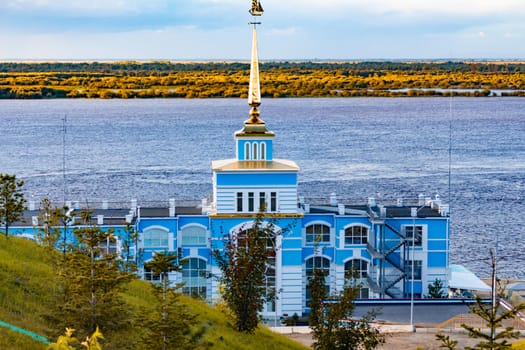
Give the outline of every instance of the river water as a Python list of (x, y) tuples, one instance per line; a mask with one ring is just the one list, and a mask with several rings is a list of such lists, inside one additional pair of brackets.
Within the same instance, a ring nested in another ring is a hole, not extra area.
[[(364, 203), (369, 196), (375, 196), (378, 202), (388, 204), (399, 198), (415, 199), (420, 193), (430, 196), (439, 195), (451, 204), (451, 262), (463, 264), (481, 276), (490, 275), (489, 250), (497, 247), (499, 275), (505, 278), (525, 278), (525, 98), (491, 97), (486, 98), (400, 98), (266, 99), (261, 107), (261, 115), (270, 130), (275, 131), (274, 157), (295, 160), (300, 167), (299, 192), (309, 200), (327, 202), (329, 194), (334, 191), (344, 203)], [(0, 100), (0, 173), (15, 174), (26, 181), (24, 187), (26, 199), (38, 201), (46, 196), (54, 200), (129, 202), (133, 198), (143, 201), (178, 199), (199, 199), (211, 195), (211, 160), (235, 157), (232, 132), (241, 128), (250, 111), (244, 99), (69, 100)]]

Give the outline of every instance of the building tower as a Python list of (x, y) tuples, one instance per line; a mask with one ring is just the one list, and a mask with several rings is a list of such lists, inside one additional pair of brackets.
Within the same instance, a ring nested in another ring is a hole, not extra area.
[[(251, 22), (253, 29), (248, 100), (250, 108), (249, 117), (244, 123), (244, 128), (234, 133), (236, 159), (217, 160), (212, 162), (213, 179), (213, 204), (212, 215), (219, 215), (252, 216), (257, 213), (263, 211), (274, 214), (297, 214), (297, 175), (299, 168), (294, 161), (273, 158), (273, 141), (275, 134), (267, 129), (265, 122), (261, 119), (259, 108), (261, 104), (259, 65), (257, 46), (257, 26), (261, 22)], [(262, 16), (262, 8), (258, 1), (253, 1), (250, 13), (255, 16)]]

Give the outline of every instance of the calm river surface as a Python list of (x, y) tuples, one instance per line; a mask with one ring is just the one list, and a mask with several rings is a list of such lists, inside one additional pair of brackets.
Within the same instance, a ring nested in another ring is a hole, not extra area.
[[(345, 203), (362, 203), (371, 195), (380, 201), (388, 205), (398, 198), (415, 198), (421, 193), (431, 197), (437, 194), (451, 203), (451, 262), (462, 263), (483, 277), (490, 275), (489, 250), (497, 245), (501, 277), (525, 278), (525, 98), (486, 98), (364, 98), (332, 99), (265, 99), (261, 108), (261, 115), (270, 130), (275, 131), (274, 157), (295, 160), (300, 166), (300, 193), (308, 198), (327, 201), (330, 192), (336, 192)], [(233, 132), (241, 128), (250, 111), (244, 99), (149, 99), (139, 100), (0, 100), (0, 173), (15, 174), (26, 181), (24, 188), (28, 199), (38, 201), (46, 196), (59, 202), (63, 199), (93, 202), (103, 200), (128, 202), (133, 198), (143, 201), (165, 200), (169, 198), (200, 199), (211, 194), (211, 160), (234, 157)], [(449, 190), (449, 159), (451, 165)]]

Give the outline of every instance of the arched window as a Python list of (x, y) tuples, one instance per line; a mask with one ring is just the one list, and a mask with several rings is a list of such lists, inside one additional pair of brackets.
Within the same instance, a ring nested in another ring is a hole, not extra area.
[(194, 225), (184, 227), (181, 231), (181, 245), (207, 245), (207, 230), (203, 227)]
[(258, 154), (258, 143), (256, 142), (254, 142), (252, 146), (253, 147), (252, 158), (252, 159), (257, 160), (259, 159)]
[(245, 142), (244, 147), (244, 158), (245, 160), (249, 160), (251, 159), (250, 155), (251, 147), (250, 149), (250, 144), (249, 142)]
[[(314, 274), (314, 270), (320, 270), (324, 273), (325, 277), (325, 287), (328, 293), (329, 290), (330, 270), (330, 262), (328, 258), (322, 257), (313, 257), (306, 260), (305, 265), (306, 285), (308, 285), (308, 281), (312, 278)], [(306, 302), (306, 306), (308, 306), (310, 302), (311, 298), (311, 293), (308, 286), (306, 288), (306, 294), (305, 298)]]
[(266, 143), (264, 142), (262, 142), (260, 148), (260, 156), (261, 154), (260, 158), (261, 160), (265, 160), (266, 158)]
[(168, 237), (169, 231), (159, 228), (152, 228), (144, 230), (143, 235), (143, 242), (144, 248), (168, 248)]
[(182, 290), (185, 295), (202, 298), (206, 298), (207, 273), (207, 265), (206, 260), (199, 258), (190, 258), (185, 260), (185, 262), (182, 266), (182, 279), (184, 283)]
[(366, 260), (358, 259), (350, 259), (352, 260), (348, 260), (345, 264), (345, 276), (348, 276), (348, 278), (359, 279), (366, 279), (368, 275), (368, 263)]
[(354, 287), (359, 287), (359, 292), (356, 297), (360, 299), (365, 299), (369, 298), (369, 291), (367, 279), (368, 273), (368, 267), (369, 265), (367, 261), (362, 259), (351, 259), (345, 263), (345, 284), (350, 285)]
[(355, 226), (351, 226), (345, 229), (345, 245), (354, 245), (367, 244), (368, 242), (368, 227), (364, 226), (356, 225)]
[(306, 234), (306, 242), (309, 243), (330, 243), (330, 226), (323, 224), (312, 224), (307, 226), (305, 230)]

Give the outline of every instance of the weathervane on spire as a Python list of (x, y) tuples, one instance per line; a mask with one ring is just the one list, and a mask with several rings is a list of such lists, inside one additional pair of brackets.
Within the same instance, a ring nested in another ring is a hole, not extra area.
[(249, 11), (249, 13), (253, 16), (262, 16), (262, 15), (264, 11), (260, 2), (261, 1), (256, 0), (252, 0), (251, 3), (251, 8)]

